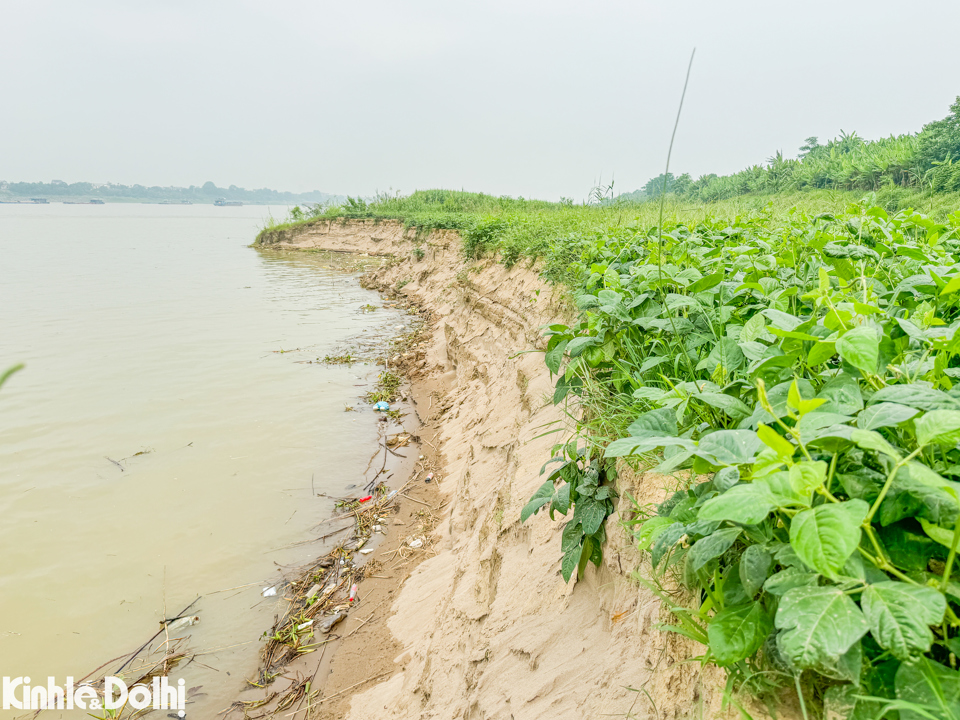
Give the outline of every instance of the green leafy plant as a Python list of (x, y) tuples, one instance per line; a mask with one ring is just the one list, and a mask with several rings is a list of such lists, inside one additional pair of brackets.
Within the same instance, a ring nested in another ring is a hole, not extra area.
[[(960, 574), (955, 560), (960, 539), (960, 348), (960, 212), (943, 225), (916, 213), (891, 214), (865, 203), (845, 212), (808, 218), (797, 214), (782, 223), (759, 215), (730, 222), (667, 225), (581, 243), (576, 301), (582, 313), (576, 324), (545, 327), (547, 368), (557, 376), (554, 403), (577, 396), (578, 428), (604, 427), (577, 456), (575, 478), (589, 462), (645, 464), (658, 453), (658, 471), (685, 477), (685, 486), (658, 507), (656, 515), (636, 524), (637, 542), (650, 556), (653, 583), (686, 585), (693, 601), (677, 608), (682, 633), (709, 646), (707, 657), (743, 679), (763, 671), (807, 691), (800, 698), (847, 718), (960, 716)], [(546, 505), (575, 515), (580, 497), (551, 490), (547, 482), (523, 511), (525, 516)], [(563, 557), (570, 566), (565, 527)]]
[(591, 457), (587, 448), (578, 448), (576, 438), (567, 443), (555, 445), (552, 458), (541, 469), (542, 476), (551, 465), (560, 463), (521, 511), (521, 523), (546, 507), (552, 520), (555, 512), (565, 516), (573, 507), (572, 517), (565, 524), (562, 536), (562, 550), (561, 573), (565, 581), (569, 581), (575, 569), (581, 577), (588, 561), (599, 567), (602, 560), (602, 548), (606, 540), (604, 522), (614, 509), (612, 499), (616, 497), (612, 482), (615, 478), (615, 464)]

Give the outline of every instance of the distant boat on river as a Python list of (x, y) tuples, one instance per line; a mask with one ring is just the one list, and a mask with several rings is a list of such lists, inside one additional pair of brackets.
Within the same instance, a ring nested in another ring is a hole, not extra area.
[(240, 201), (229, 201), (224, 198), (218, 198), (212, 203), (216, 206), (241, 206), (244, 204)]
[(88, 204), (101, 205), (105, 204), (105, 201), (101, 199), (92, 199), (88, 201), (61, 201), (65, 204), (76, 204), (81, 205)]

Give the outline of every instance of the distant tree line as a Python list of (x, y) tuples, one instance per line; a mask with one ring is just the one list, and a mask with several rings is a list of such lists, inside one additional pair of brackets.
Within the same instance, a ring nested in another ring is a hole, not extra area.
[(752, 193), (765, 194), (814, 189), (830, 189), (876, 191), (891, 187), (943, 192), (960, 191), (960, 96), (946, 118), (925, 125), (919, 133), (868, 141), (853, 133), (844, 133), (822, 145), (815, 136), (807, 138), (797, 159), (786, 159), (780, 151), (764, 164), (752, 166), (732, 175), (720, 176), (713, 174), (704, 175), (695, 180), (688, 174), (661, 174), (649, 180), (641, 190), (619, 196), (619, 200), (643, 200), (658, 197), (664, 192), (695, 200), (714, 201)]
[(302, 193), (283, 192), (266, 188), (249, 190), (232, 185), (225, 188), (219, 187), (212, 182), (206, 182), (202, 186), (178, 187), (145, 186), (141, 185), (99, 184), (85, 182), (67, 183), (55, 180), (48, 183), (0, 182), (0, 199), (22, 199), (40, 197), (51, 199), (64, 198), (81, 198), (126, 201), (160, 202), (164, 201), (210, 203), (219, 198), (253, 204), (284, 204), (307, 203), (328, 204), (341, 201), (342, 197), (318, 191)]

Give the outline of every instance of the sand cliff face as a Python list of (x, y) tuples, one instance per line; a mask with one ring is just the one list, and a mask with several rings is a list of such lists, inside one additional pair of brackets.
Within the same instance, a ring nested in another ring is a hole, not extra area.
[[(393, 222), (328, 222), (265, 239), (277, 248), (342, 250), (394, 256), (397, 261), (375, 272), (372, 282), (400, 290), (436, 315), (429, 348), (412, 381), (433, 388), (430, 400), (418, 403), (419, 415), (438, 426), (443, 465), (440, 489), (449, 502), (438, 530), (440, 552), (413, 571), (394, 604), (389, 629), (405, 649), (396, 659), (396, 675), (354, 696), (347, 717), (366, 720), (370, 718), (596, 718), (604, 716), (666, 719), (736, 717), (735, 710), (721, 711), (724, 671), (686, 661), (703, 653), (704, 648), (654, 626), (670, 619), (660, 600), (629, 577), (640, 561), (616, 514), (608, 520), (604, 567), (589, 567), (582, 582), (566, 584), (560, 576), (560, 523), (540, 514), (520, 525), (520, 509), (544, 480), (538, 472), (562, 434), (540, 435), (563, 424), (563, 413), (549, 402), (553, 387), (541, 353), (518, 353), (543, 346), (538, 327), (569, 315), (561, 292), (542, 282), (534, 270), (518, 266), (509, 270), (493, 261), (463, 262), (456, 233), (438, 230), (418, 240), (413, 231)], [(662, 498), (665, 481), (623, 472), (618, 490), (648, 502)], [(630, 501), (620, 500), (620, 512), (628, 513)]]

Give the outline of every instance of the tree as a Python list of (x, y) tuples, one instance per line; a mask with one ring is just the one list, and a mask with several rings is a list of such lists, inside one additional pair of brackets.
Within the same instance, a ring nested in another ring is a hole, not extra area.
[(924, 168), (928, 168), (945, 163), (951, 159), (955, 161), (960, 159), (960, 95), (951, 106), (951, 112), (946, 118), (925, 125), (918, 137), (919, 146), (918, 151), (918, 158)]
[(649, 180), (642, 188), (643, 193), (648, 197), (654, 198), (659, 196), (664, 193), (671, 192), (676, 179), (672, 173), (661, 174)]
[(801, 159), (814, 152), (817, 148), (821, 147), (818, 142), (818, 136), (810, 136), (804, 141), (804, 145), (801, 146), (799, 156)]

